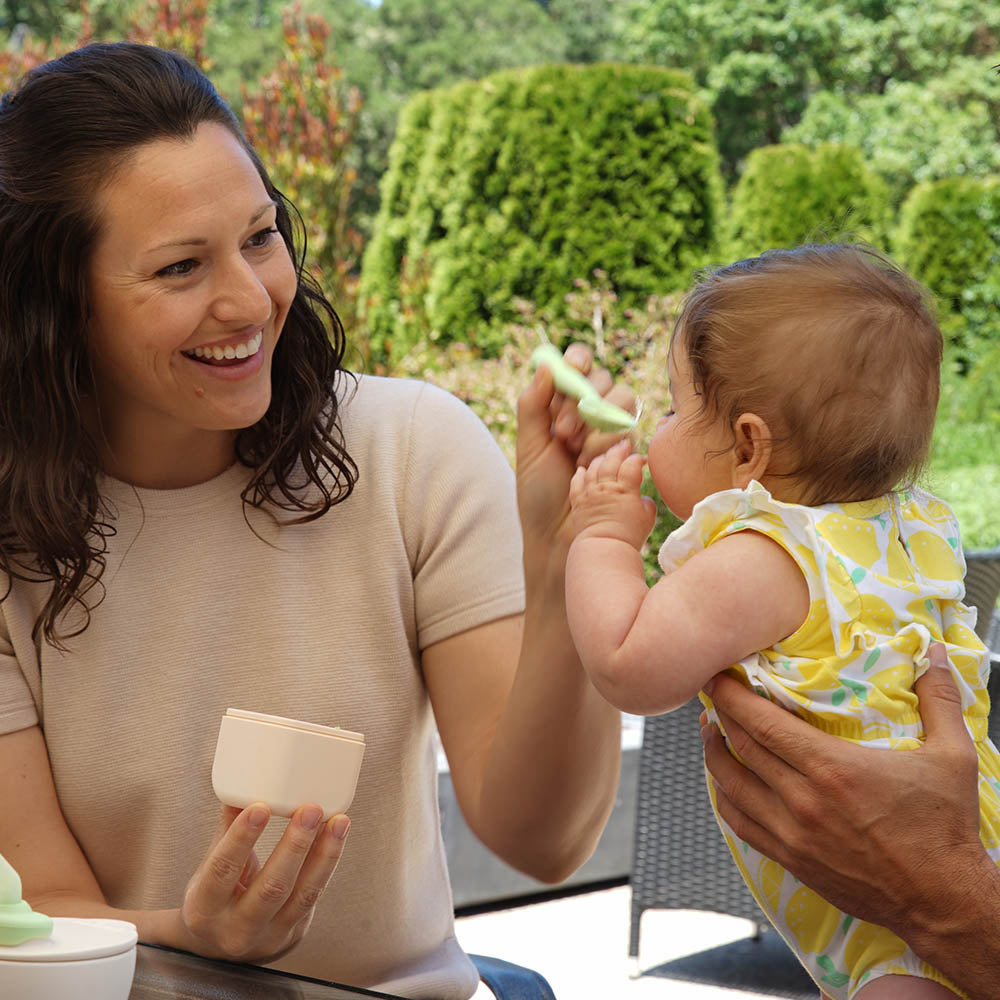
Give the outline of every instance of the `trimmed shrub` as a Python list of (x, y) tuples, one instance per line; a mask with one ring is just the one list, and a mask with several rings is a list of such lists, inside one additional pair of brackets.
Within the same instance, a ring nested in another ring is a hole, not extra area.
[(782, 144), (757, 148), (748, 157), (744, 171), (732, 192), (727, 257), (734, 259), (757, 255), (765, 250), (842, 238), (860, 239), (884, 249), (888, 236), (889, 197), (884, 183), (867, 166), (855, 147), (827, 143), (813, 149), (799, 144)]
[(483, 80), (419, 94), (403, 111), (383, 182), (380, 214), (363, 262), (360, 293), (375, 359), (402, 352), (426, 339), (465, 342), (494, 355), (503, 343), (503, 324), (517, 319), (516, 300), (531, 300), (545, 315), (563, 316), (565, 290), (598, 268), (608, 273), (623, 304), (643, 302), (648, 295), (687, 287), (693, 271), (707, 262), (716, 246), (722, 194), (711, 118), (685, 74), (653, 67), (605, 64), (588, 66), (553, 65), (493, 74)]
[(940, 312), (958, 315), (981, 331), (998, 338), (1000, 323), (1000, 178), (953, 177), (925, 183), (914, 188), (902, 206), (896, 242), (896, 252), (903, 267), (928, 286), (937, 298)]

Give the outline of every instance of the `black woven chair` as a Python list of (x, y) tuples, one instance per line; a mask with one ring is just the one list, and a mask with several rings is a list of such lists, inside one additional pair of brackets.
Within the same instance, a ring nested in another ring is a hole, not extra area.
[(698, 719), (703, 706), (695, 699), (668, 715), (645, 718), (639, 761), (631, 881), (631, 917), (629, 957), (638, 958), (641, 916), (648, 909), (694, 909), (729, 914), (754, 921), (759, 932), (767, 921), (745, 884), (731, 857), (712, 810), (705, 782), (703, 752)]
[(993, 549), (966, 552), (967, 571), (965, 579), (966, 591), (965, 604), (978, 609), (976, 631), (990, 652), (992, 668), (988, 686), (991, 703), (989, 736), (996, 743), (1000, 742), (1000, 616), (995, 609), (1000, 590), (1000, 546)]
[(977, 610), (977, 619), (976, 632), (986, 642), (993, 623), (994, 612), (1000, 592), (1000, 546), (993, 549), (965, 552), (967, 567), (965, 579), (966, 592), (965, 603)]
[[(750, 893), (731, 858), (712, 811), (705, 782), (703, 752), (698, 721), (701, 703), (696, 699), (668, 715), (646, 718), (639, 760), (633, 852), (629, 956), (638, 959), (641, 916), (647, 909), (688, 909), (724, 913), (755, 921), (758, 934), (770, 925)], [(1000, 730), (1000, 619), (992, 614), (1000, 588), (1000, 547), (993, 550), (967, 552), (966, 603), (979, 609), (977, 631), (994, 651), (990, 688), (991, 701), (990, 735), (996, 743)]]

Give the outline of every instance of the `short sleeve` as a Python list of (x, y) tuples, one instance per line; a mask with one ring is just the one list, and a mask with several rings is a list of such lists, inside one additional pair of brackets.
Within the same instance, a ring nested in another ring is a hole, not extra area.
[(464, 403), (445, 391), (427, 384), (415, 399), (406, 464), (403, 510), (404, 530), (413, 572), (418, 644), (421, 649), (481, 624), (524, 611), (522, 544), (513, 470), (484, 424)]
[(31, 691), (16, 656), (10, 636), (7, 619), (4, 609), (0, 606), (0, 735), (30, 727), (38, 723), (39, 717)]

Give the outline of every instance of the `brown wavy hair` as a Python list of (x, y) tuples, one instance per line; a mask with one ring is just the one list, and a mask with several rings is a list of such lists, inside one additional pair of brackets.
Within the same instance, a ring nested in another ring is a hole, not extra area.
[(709, 271), (687, 296), (674, 329), (673, 345), (684, 350), (702, 406), (696, 420), (709, 424), (722, 419), (730, 429), (742, 413), (757, 413), (772, 430), (779, 476), (796, 482), (796, 500), (809, 505), (875, 498), (917, 477), (929, 454), (939, 394), (943, 341), (929, 292), (879, 251), (864, 244), (827, 243), (771, 251)]
[[(242, 495), (245, 504), (260, 507), (267, 502), (297, 514), (296, 522), (316, 519), (350, 494), (357, 479), (357, 466), (347, 454), (339, 424), (336, 393), (346, 341), (337, 313), (304, 267), (305, 237), (299, 214), (274, 186), (235, 117), (204, 74), (182, 56), (150, 46), (121, 42), (91, 44), (33, 69), (0, 101), (0, 570), (9, 578), (5, 600), (15, 579), (53, 583), (34, 629), (55, 646), (86, 628), (97, 600), (85, 599), (103, 574), (108, 537), (114, 534), (114, 515), (100, 497), (98, 447), (82, 416), (84, 401), (94, 390), (85, 330), (90, 312), (89, 267), (101, 222), (95, 211), (95, 192), (110, 182), (138, 147), (161, 139), (189, 140), (203, 122), (223, 125), (239, 140), (277, 206), (277, 227), (296, 265), (298, 287), (273, 357), (271, 405), (261, 420), (236, 435), (236, 458), (254, 472)], [(74, 604), (84, 611), (83, 625), (73, 631), (59, 631), (59, 617)]]

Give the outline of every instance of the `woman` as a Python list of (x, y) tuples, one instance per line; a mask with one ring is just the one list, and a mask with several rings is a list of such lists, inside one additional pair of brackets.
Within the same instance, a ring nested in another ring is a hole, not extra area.
[[(437, 813), (433, 724), (448, 755), (456, 794), (472, 830), (506, 862), (545, 881), (562, 880), (592, 852), (613, 803), (618, 771), (619, 717), (587, 684), (568, 636), (563, 601), (569, 477), (609, 442), (585, 430), (542, 368), (520, 398), (517, 494), (509, 470), (485, 428), (455, 398), (422, 383), (349, 376), (341, 368), (345, 340), (335, 314), (293, 255), (292, 216), (206, 77), (181, 58), (149, 47), (120, 43), (91, 45), (33, 70), (0, 104), (0, 567), (8, 578), (0, 617), (0, 850), (20, 873), (28, 901), (47, 914), (123, 917), (136, 923), (142, 940), (419, 997), (466, 998), (476, 989), (476, 971), (457, 944)], [(321, 823), (318, 807), (304, 802), (283, 831), (264, 805), (218, 811), (209, 777), (220, 716), (231, 706), (363, 731), (368, 747), (351, 815)]]

